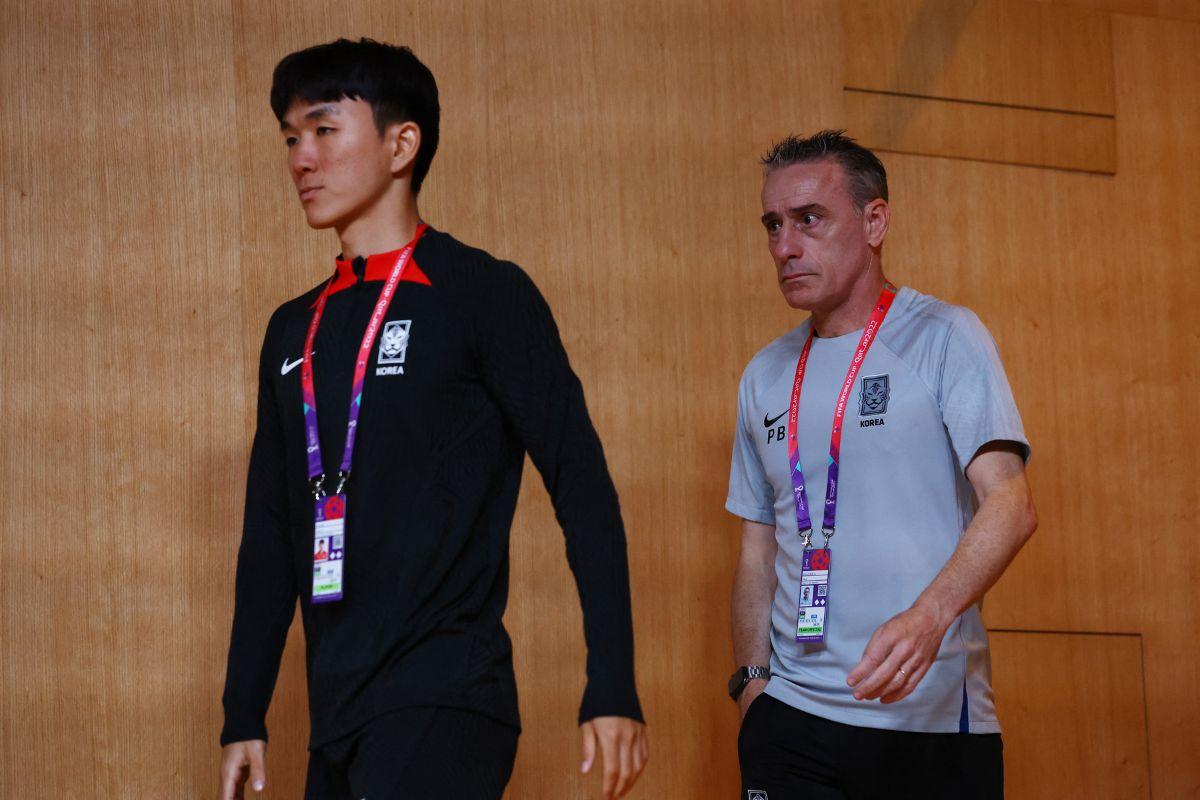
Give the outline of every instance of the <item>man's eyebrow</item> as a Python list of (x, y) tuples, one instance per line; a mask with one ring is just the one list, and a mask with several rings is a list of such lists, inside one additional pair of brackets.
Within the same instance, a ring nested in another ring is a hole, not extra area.
[[(785, 212), (789, 217), (798, 217), (811, 212), (822, 213), (828, 213), (828, 209), (820, 203), (810, 203), (799, 206), (787, 208)], [(772, 221), (778, 220), (780, 215), (775, 210), (764, 213), (760, 219), (764, 225)]]
[[(341, 110), (337, 104), (331, 103), (327, 103), (318, 106), (305, 113), (304, 118), (307, 121), (317, 120), (333, 116), (339, 115)], [(294, 125), (293, 127), (285, 118), (281, 123), (280, 127), (281, 131), (294, 130)]]

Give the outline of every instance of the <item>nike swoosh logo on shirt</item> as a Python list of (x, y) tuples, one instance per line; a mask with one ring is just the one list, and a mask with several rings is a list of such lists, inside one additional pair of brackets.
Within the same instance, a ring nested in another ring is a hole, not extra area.
[(293, 362), (289, 362), (286, 357), (281, 368), (281, 375), (286, 375), (296, 367), (300, 365), (303, 361), (302, 357)]
[(772, 419), (769, 419), (764, 413), (764, 427), (768, 428), (772, 427), (775, 423), (788, 413), (786, 410), (779, 415)]

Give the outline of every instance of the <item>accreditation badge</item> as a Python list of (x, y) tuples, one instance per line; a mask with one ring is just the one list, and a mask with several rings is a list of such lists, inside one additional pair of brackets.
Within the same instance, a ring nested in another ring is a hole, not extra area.
[(825, 633), (829, 594), (829, 577), (831, 562), (831, 550), (827, 548), (805, 548), (803, 552), (796, 642), (823, 642)]
[(343, 492), (318, 498), (315, 504), (313, 580), (312, 603), (320, 603), (340, 600), (343, 595), (343, 572), (346, 496)]

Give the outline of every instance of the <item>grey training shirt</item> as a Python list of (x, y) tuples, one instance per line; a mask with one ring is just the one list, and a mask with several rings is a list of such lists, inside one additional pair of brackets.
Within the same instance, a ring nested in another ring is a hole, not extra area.
[[(831, 542), (832, 558), (825, 642), (795, 643), (802, 547), (788, 472), (787, 414), (796, 364), (811, 327), (808, 321), (763, 348), (748, 364), (739, 385), (739, 407), (726, 509), (744, 519), (775, 526), (777, 587), (772, 608), (772, 676), (766, 693), (794, 707), (844, 724), (906, 731), (993, 733), (1000, 731), (994, 708), (987, 638), (978, 607), (971, 607), (949, 628), (934, 664), (912, 695), (892, 705), (854, 699), (845, 681), (878, 625), (909, 607), (950, 558), (974, 512), (973, 493), (964, 470), (982, 445), (1000, 439), (1029, 445), (993, 339), (973, 312), (902, 287), (860, 371), (848, 405), (841, 448), (837, 532)], [(862, 331), (814, 340), (800, 401), (798, 434), (800, 460), (817, 528), (822, 514), (835, 400)], [(817, 530), (814, 547), (823, 543)]]

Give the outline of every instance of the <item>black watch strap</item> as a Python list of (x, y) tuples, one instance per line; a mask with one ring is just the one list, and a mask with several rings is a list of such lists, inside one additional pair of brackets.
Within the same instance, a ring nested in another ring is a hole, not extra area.
[(731, 676), (728, 687), (730, 697), (736, 701), (748, 683), (755, 679), (770, 679), (770, 667), (760, 666), (741, 666)]

